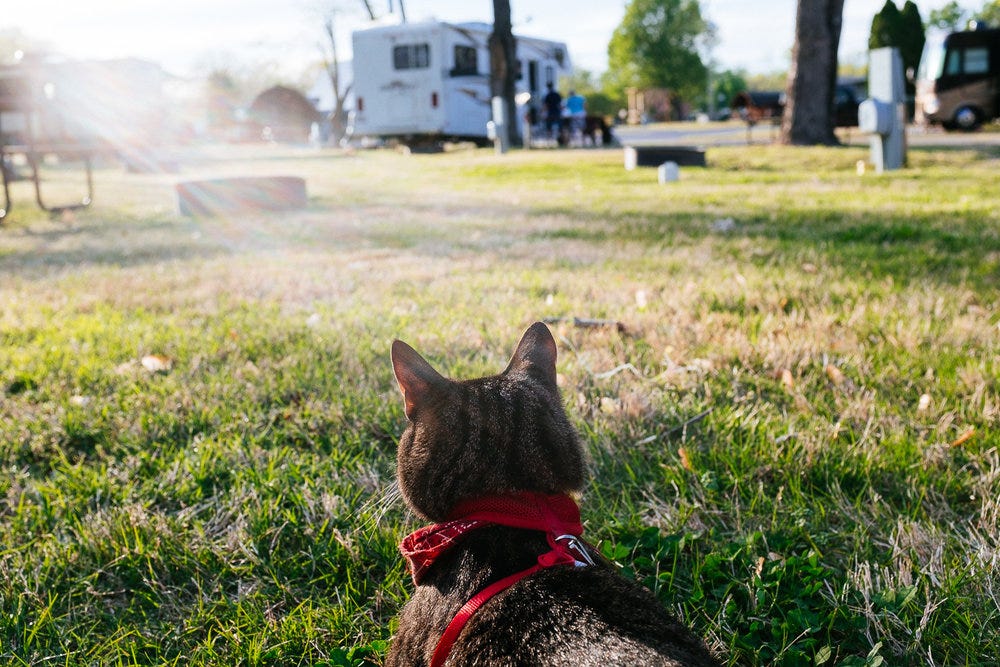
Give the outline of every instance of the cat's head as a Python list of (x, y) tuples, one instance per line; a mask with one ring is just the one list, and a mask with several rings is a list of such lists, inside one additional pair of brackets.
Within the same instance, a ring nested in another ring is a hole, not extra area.
[(523, 335), (506, 369), (498, 375), (459, 382), (442, 376), (410, 346), (396, 339), (391, 351), (394, 373), (403, 396), (408, 424), (400, 439), (397, 457), (397, 473), (400, 489), (409, 506), (423, 518), (442, 522), (458, 502), (472, 498), (526, 491), (555, 494), (578, 491), (585, 481), (585, 462), (580, 442), (565, 413), (556, 383), (556, 344), (547, 327), (541, 322), (533, 324)]

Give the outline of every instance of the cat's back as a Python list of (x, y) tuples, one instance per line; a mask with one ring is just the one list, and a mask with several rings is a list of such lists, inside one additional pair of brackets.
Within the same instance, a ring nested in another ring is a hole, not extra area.
[(416, 591), (403, 609), (387, 662), (392, 667), (436, 664), (499, 667), (559, 665), (645, 665), (702, 667), (717, 664), (701, 641), (667, 612), (651, 592), (617, 574), (613, 567), (573, 540), (582, 540), (583, 527), (575, 495), (585, 486), (586, 474), (585, 452), (564, 408), (556, 371), (556, 343), (547, 327), (539, 321), (526, 330), (506, 368), (496, 376), (456, 382), (441, 375), (409, 345), (397, 340), (392, 345), (393, 371), (402, 394), (407, 422), (397, 451), (397, 481), (408, 507), (431, 524), (407, 536), (400, 547), (411, 566)]
[(668, 613), (648, 590), (601, 566), (580, 568), (556, 568), (545, 570), (513, 586), (481, 609), (470, 622), (447, 664), (498, 667), (556, 665), (583, 667), (616, 665), (632, 667), (638, 665), (681, 667), (717, 666), (718, 662), (709, 654), (700, 640)]

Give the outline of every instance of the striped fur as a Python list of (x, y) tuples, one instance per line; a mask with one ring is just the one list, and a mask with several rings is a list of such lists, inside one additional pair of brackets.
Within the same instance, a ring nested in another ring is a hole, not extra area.
[(556, 383), (555, 343), (545, 325), (538, 323), (526, 332), (505, 371), (498, 375), (474, 380), (454, 381), (443, 378), (409, 346), (397, 340), (392, 347), (394, 370), (407, 404), (408, 425), (400, 439), (396, 470), (405, 500), (420, 516), (433, 521), (443, 521), (458, 501), (477, 496), (526, 490), (552, 494), (579, 491), (585, 480), (585, 463), (579, 440), (565, 413)]
[[(408, 424), (399, 442), (397, 473), (400, 491), (410, 507), (425, 519), (444, 522), (459, 500), (522, 491), (556, 494), (580, 491), (586, 478), (582, 447), (565, 413), (556, 384), (556, 345), (546, 325), (537, 322), (525, 332), (507, 368), (499, 375), (463, 382), (444, 378), (409, 346), (397, 340), (392, 347), (392, 364), (404, 401)], [(669, 614), (650, 591), (621, 577), (610, 563), (600, 562), (593, 566), (548, 568), (521, 580), (487, 602), (465, 625), (445, 663), (450, 666), (519, 667), (554, 665), (581, 667), (652, 665), (664, 667), (714, 667), (718, 665), (701, 640)], [(462, 605), (488, 585), (537, 563), (538, 556), (552, 549), (543, 533), (498, 526), (478, 528), (434, 562), (405, 606), (386, 661), (387, 667), (419, 667), (429, 665), (440, 637)]]

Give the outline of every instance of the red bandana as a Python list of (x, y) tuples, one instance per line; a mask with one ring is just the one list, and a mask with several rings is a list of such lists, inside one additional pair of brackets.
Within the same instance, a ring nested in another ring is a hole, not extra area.
[(478, 608), (492, 597), (522, 579), (542, 569), (559, 565), (594, 565), (587, 548), (578, 540), (582, 532), (579, 510), (574, 500), (566, 495), (547, 495), (530, 492), (522, 492), (514, 495), (482, 498), (463, 502), (454, 509), (448, 522), (429, 526), (408, 535), (400, 545), (400, 550), (408, 562), (415, 584), (419, 584), (436, 559), (458, 543), (464, 535), (473, 530), (490, 525), (499, 525), (545, 532), (552, 550), (539, 556), (537, 564), (498, 581), (481, 591), (465, 604), (452, 620), (440, 639), (431, 663), (431, 667), (439, 667), (444, 664), (451, 649), (465, 625)]
[[(555, 543), (557, 538), (579, 538), (583, 531), (578, 507), (573, 499), (567, 495), (547, 495), (531, 492), (523, 492), (513, 495), (488, 497), (465, 501), (455, 507), (448, 522), (427, 526), (407, 536), (400, 545), (400, 550), (408, 562), (415, 584), (419, 584), (435, 560), (459, 542), (464, 535), (471, 531), (491, 524), (547, 532), (552, 548), (564, 552), (566, 545)], [(539, 562), (545, 559), (544, 565), (579, 562), (571, 552), (568, 558), (559, 558), (557, 562), (549, 563), (551, 552), (540, 557)]]
[(469, 531), (488, 525), (485, 521), (472, 521), (458, 520), (445, 523), (427, 526), (407, 536), (400, 545), (400, 551), (407, 560), (415, 586), (419, 585), (435, 560), (452, 547)]

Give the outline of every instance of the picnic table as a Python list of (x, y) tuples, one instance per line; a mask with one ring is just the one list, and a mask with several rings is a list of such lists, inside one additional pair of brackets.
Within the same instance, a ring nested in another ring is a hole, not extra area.
[[(9, 215), (12, 205), (9, 183), (18, 179), (16, 158), (21, 155), (28, 169), (29, 178), (33, 182), (36, 202), (40, 209), (54, 214), (89, 206), (93, 199), (92, 160), (98, 146), (83, 133), (72, 129), (71, 110), (60, 104), (46, 80), (44, 67), (21, 65), (0, 67), (0, 175), (3, 197), (0, 207), (0, 222)], [(85, 176), (85, 194), (77, 200), (66, 203), (53, 204), (43, 196), (41, 168), (52, 157), (62, 162), (77, 161), (82, 163)]]

